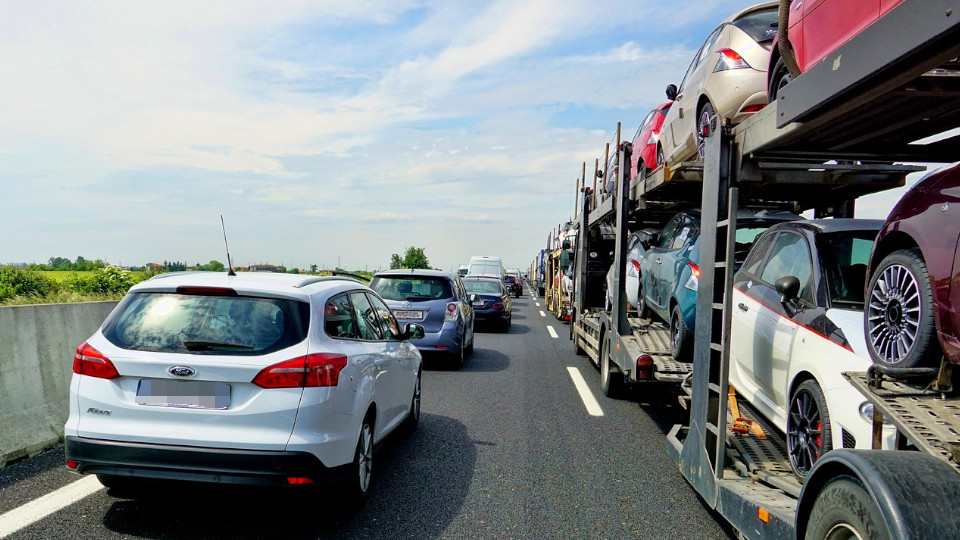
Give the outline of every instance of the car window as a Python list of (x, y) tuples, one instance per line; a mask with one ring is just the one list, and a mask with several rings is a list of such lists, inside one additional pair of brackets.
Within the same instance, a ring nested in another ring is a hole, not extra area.
[[(770, 234), (761, 240), (759, 244), (750, 249), (749, 254), (744, 262), (743, 267), (744, 271), (754, 275), (758, 274), (760, 266), (763, 261), (765, 256), (774, 240), (777, 234)], [(736, 249), (740, 250), (740, 244), (738, 240)]]
[(773, 247), (770, 257), (763, 269), (760, 278), (773, 286), (780, 277), (795, 276), (800, 280), (800, 290), (799, 297), (812, 301), (811, 283), (812, 279), (812, 266), (809, 247), (804, 239), (796, 234), (784, 232), (779, 235)]
[(689, 65), (679, 86), (678, 94), (681, 93), (684, 88), (687, 81), (696, 68), (698, 61), (702, 48), (694, 55), (694, 56)]
[(672, 105), (673, 104), (669, 105), (668, 105), (661, 109), (659, 111), (661, 115), (666, 116), (666, 115), (669, 111)]
[(371, 280), (370, 287), (382, 297), (389, 300), (397, 300), (420, 301), (450, 298), (453, 294), (449, 280), (440, 276), (417, 276), (384, 275), (376, 276)]
[(675, 234), (678, 232), (678, 228), (682, 217), (681, 215), (677, 215), (669, 221), (662, 231), (657, 246), (668, 250), (674, 239)]
[(842, 233), (822, 234), (818, 239), (818, 248), (831, 302), (835, 304), (846, 304), (858, 307), (863, 307), (867, 266), (876, 235), (876, 231), (851, 231)]
[(718, 38), (724, 26), (722, 25), (716, 28), (708, 37), (703, 46), (697, 59), (697, 63), (698, 65), (704, 61), (711, 53), (714, 44)]
[[(650, 111), (641, 123), (636, 135), (639, 136), (642, 132), (648, 128), (648, 127), (653, 121), (658, 111), (654, 110)], [(644, 141), (640, 141), (641, 143)]]
[(738, 28), (747, 34), (750, 38), (759, 43), (772, 40), (776, 37), (778, 24), (778, 7), (769, 8), (752, 12), (732, 22), (731, 25)]
[(743, 262), (757, 238), (768, 228), (768, 225), (761, 225), (751, 224), (737, 228), (735, 238), (735, 248), (734, 255), (735, 269), (739, 267)]
[(354, 313), (354, 319), (357, 326), (357, 334), (360, 339), (381, 341), (385, 338), (381, 328), (378, 315), (368, 300), (367, 295), (361, 292), (350, 293), (350, 298)]
[(295, 300), (225, 295), (142, 292), (128, 295), (105, 326), (103, 333), (110, 342), (123, 349), (191, 354), (249, 355), (264, 354), (285, 348), (305, 340), (309, 326), (310, 312), (309, 304)]
[(370, 301), (373, 305), (378, 316), (386, 338), (389, 341), (398, 341), (402, 339), (400, 325), (389, 308), (381, 299), (374, 295), (368, 295)]
[(502, 294), (503, 290), (502, 286), (499, 282), (491, 280), (467, 280), (463, 283), (468, 294)]
[(327, 335), (337, 338), (342, 338), (355, 339), (359, 337), (357, 330), (357, 324), (354, 317), (354, 311), (349, 299), (348, 295), (342, 295), (328, 300), (324, 307), (324, 329)]

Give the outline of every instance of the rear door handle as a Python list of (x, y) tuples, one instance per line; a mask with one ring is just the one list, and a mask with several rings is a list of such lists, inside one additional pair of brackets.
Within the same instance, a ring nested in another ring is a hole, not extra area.
[(740, 303), (739, 302), (738, 307), (741, 311), (746, 312), (748, 311), (748, 306), (742, 303)]

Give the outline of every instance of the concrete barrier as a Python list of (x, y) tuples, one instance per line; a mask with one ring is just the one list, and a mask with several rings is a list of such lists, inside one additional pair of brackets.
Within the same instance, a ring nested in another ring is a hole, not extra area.
[(100, 326), (117, 302), (90, 302), (86, 303), (33, 305), (0, 307), (0, 469), (13, 460), (32, 455), (61, 441), (63, 437), (63, 426), (68, 414), (68, 398), (73, 356), (77, 346), (91, 336)]

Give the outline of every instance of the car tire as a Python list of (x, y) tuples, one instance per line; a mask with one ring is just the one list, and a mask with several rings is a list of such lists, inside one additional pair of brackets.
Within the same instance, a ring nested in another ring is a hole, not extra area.
[(465, 335), (461, 342), (460, 347), (455, 351), (449, 353), (450, 357), (450, 367), (455, 370), (459, 370), (463, 367), (465, 360), (466, 353), (466, 349), (464, 341), (465, 339)]
[(798, 479), (803, 480), (821, 456), (832, 449), (832, 433), (829, 414), (824, 395), (818, 383), (812, 378), (798, 385), (792, 394), (788, 407), (786, 430), (787, 440), (787, 451), (791, 467)]
[(683, 315), (679, 305), (674, 305), (670, 318), (670, 341), (671, 353), (674, 358), (679, 361), (689, 361), (691, 356), (692, 342), (692, 335), (685, 323)]
[(373, 476), (373, 455), (374, 450), (373, 435), (373, 416), (369, 414), (363, 420), (349, 478), (346, 482), (347, 503), (356, 506), (360, 506), (368, 499)]
[(649, 317), (649, 311), (647, 303), (644, 294), (642, 282), (642, 274), (639, 278), (637, 297), (636, 315), (638, 318), (645, 319)]
[(705, 138), (713, 134), (716, 130), (718, 126), (719, 120), (716, 115), (716, 111), (710, 102), (706, 101), (701, 107), (698, 112), (697, 119), (697, 131), (696, 135), (697, 145), (698, 159), (702, 161), (705, 155)]
[(501, 331), (505, 333), (508, 332), (511, 325), (512, 319), (512, 315), (506, 319), (506, 321), (501, 323)]
[(868, 286), (865, 306), (864, 327), (869, 353), (874, 363), (882, 366), (899, 368), (934, 367), (938, 365), (942, 352), (937, 339), (934, 317), (934, 302), (931, 280), (920, 250), (916, 248), (895, 251), (884, 258), (873, 272)]
[(806, 538), (822, 539), (827, 538), (869, 538), (873, 540), (889, 540), (892, 536), (879, 508), (860, 481), (849, 475), (840, 475), (830, 479), (821, 489), (814, 500), (807, 522)]
[(470, 331), (470, 340), (469, 344), (466, 349), (466, 353), (469, 355), (473, 353), (474, 349), (475, 341), (475, 328), (471, 328)]
[(600, 381), (602, 393), (607, 397), (613, 399), (620, 399), (623, 393), (623, 376), (618, 371), (611, 368), (609, 356), (609, 348), (607, 342), (607, 337), (603, 336), (601, 339), (599, 355)]
[(776, 100), (779, 93), (783, 88), (792, 81), (792, 77), (782, 57), (780, 57), (775, 64), (770, 79), (768, 90), (768, 103), (772, 103)]
[(403, 429), (409, 433), (415, 431), (419, 423), (421, 412), (421, 371), (418, 371), (416, 378), (414, 392), (411, 401), (411, 405), (406, 418), (403, 423)]
[(665, 156), (661, 145), (658, 143), (656, 150), (656, 162), (658, 167), (662, 167), (665, 163)]

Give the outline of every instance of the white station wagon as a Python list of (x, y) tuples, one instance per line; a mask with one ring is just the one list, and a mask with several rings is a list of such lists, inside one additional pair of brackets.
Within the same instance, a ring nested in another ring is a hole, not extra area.
[(96, 474), (105, 486), (134, 494), (142, 479), (171, 479), (212, 483), (276, 486), (308, 486), (334, 481), (342, 484), (353, 498), (362, 502), (370, 488), (374, 444), (399, 427), (415, 428), (420, 416), (421, 354), (408, 340), (423, 337), (422, 325), (409, 324), (402, 330), (381, 297), (364, 285), (349, 278), (260, 273), (185, 272), (160, 275), (134, 286), (97, 332), (76, 350), (70, 392), (70, 414), (65, 426), (67, 468), (80, 474)]

